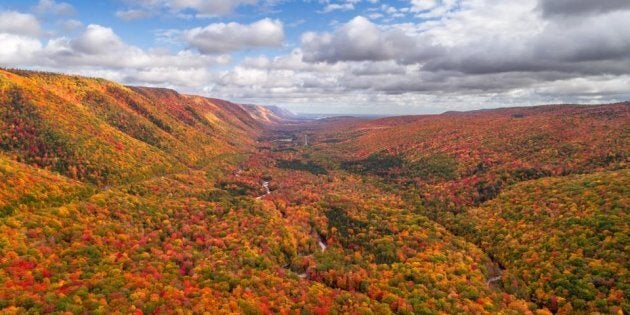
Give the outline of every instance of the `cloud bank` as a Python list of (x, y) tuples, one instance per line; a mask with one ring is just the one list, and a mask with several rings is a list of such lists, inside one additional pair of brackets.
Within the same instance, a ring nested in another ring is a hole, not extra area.
[[(197, 27), (166, 30), (168, 39), (181, 45), (179, 50), (145, 49), (126, 42), (108, 26), (89, 24), (72, 36), (47, 37), (42, 31), (41, 22), (36, 15), (12, 11), (0, 12), (0, 66), (22, 66), (107, 77), (124, 83), (171, 87), (187, 92), (251, 103), (280, 104), (302, 112), (347, 112), (420, 113), (542, 103), (611, 102), (630, 99), (630, 14), (630, 6), (627, 1), (524, 0), (520, 1), (477, 0), (411, 0), (398, 7), (372, 0), (372, 8), (326, 31), (303, 31), (295, 44), (289, 44), (282, 19), (264, 18), (247, 23), (210, 23)], [(167, 7), (175, 14), (184, 9), (194, 9), (199, 14), (228, 14), (240, 6), (261, 4), (255, 0), (215, 2), (188, 0), (144, 0), (134, 2), (141, 8)], [(321, 16), (331, 4), (356, 4), (361, 1), (328, 2), (323, 1)], [(119, 13), (121, 18), (134, 19), (148, 11)], [(274, 54), (266, 54), (264, 49), (276, 49)]]
[(248, 48), (273, 47), (281, 46), (284, 40), (283, 24), (278, 20), (273, 20), (266, 18), (248, 25), (236, 23), (230, 23), (226, 24), (222, 23), (212, 24), (202, 28), (195, 28), (184, 31), (183, 36), (186, 42), (191, 46), (197, 49), (204, 54), (216, 54), (232, 52)]

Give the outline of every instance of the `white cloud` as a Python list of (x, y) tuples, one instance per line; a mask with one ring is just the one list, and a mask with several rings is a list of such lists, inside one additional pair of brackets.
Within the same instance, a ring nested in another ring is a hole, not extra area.
[(153, 15), (153, 13), (149, 11), (145, 10), (137, 9), (128, 9), (126, 10), (119, 10), (115, 12), (116, 17), (120, 18), (120, 19), (128, 21), (133, 20), (141, 19), (149, 17)]
[(412, 10), (414, 12), (418, 12), (427, 11), (434, 8), (438, 5), (437, 0), (411, 0)]
[(31, 61), (35, 65), (58, 67), (105, 67), (122, 70), (131, 69), (164, 68), (179, 68), (186, 69), (196, 67), (206, 67), (218, 64), (224, 64), (229, 61), (229, 57), (224, 55), (210, 56), (205, 56), (186, 50), (174, 54), (163, 51), (146, 51), (138, 47), (123, 42), (118, 35), (114, 33), (112, 29), (100, 25), (90, 24), (80, 35), (75, 38), (60, 37), (51, 39), (38, 53), (39, 58)]
[(592, 76), (566, 79), (557, 81), (552, 84), (535, 84), (534, 89), (538, 94), (559, 97), (570, 95), (577, 97), (589, 96), (618, 95), (628, 94), (628, 88), (630, 85), (630, 75), (612, 76), (614, 75), (601, 75), (599, 76)]
[(34, 59), (37, 53), (41, 52), (42, 46), (39, 40), (24, 36), (4, 33), (0, 33), (0, 52), (0, 65), (10, 66), (20, 64), (27, 64)]
[[(330, 33), (307, 32), (302, 36), (301, 47), (288, 56), (270, 59), (263, 57), (248, 59), (233, 70), (222, 74), (220, 83), (205, 92), (237, 100), (252, 102), (270, 100), (290, 106), (295, 110), (314, 111), (308, 106), (339, 106), (329, 111), (385, 111), (379, 106), (387, 106), (389, 113), (430, 112), (481, 108), (491, 106), (528, 105), (563, 102), (611, 102), (630, 98), (629, 76), (630, 68), (630, 34), (624, 31), (630, 28), (630, 10), (614, 10), (549, 19), (541, 15), (538, 2), (533, 0), (514, 2), (487, 0), (469, 0), (457, 4), (453, 1), (437, 1), (415, 9), (417, 15), (437, 14), (441, 18), (419, 23), (379, 25), (361, 17), (354, 18)], [(400, 9), (392, 8), (390, 14), (395, 14)]]
[(379, 29), (377, 25), (365, 18), (360, 16), (353, 19), (336, 30), (333, 34), (329, 33), (318, 34), (310, 32), (303, 34), (301, 42), (305, 52), (305, 59), (309, 61), (323, 61), (334, 62), (343, 61), (382, 60), (395, 59), (399, 57), (406, 58), (413, 54), (416, 49), (416, 43), (414, 39), (409, 37), (400, 30), (395, 28), (386, 30)]
[(257, 0), (127, 0), (129, 7), (125, 10), (119, 10), (116, 14), (117, 17), (127, 20), (144, 18), (161, 13), (183, 17), (184, 16), (189, 17), (190, 15), (182, 13), (183, 11), (190, 10), (194, 11), (196, 16), (201, 17), (209, 17), (226, 16), (232, 14), (238, 7), (258, 5), (262, 3), (264, 5), (273, 5), (276, 0), (267, 0), (263, 1)]
[(84, 33), (79, 37), (69, 42), (73, 51), (80, 54), (95, 55), (100, 55), (107, 54), (114, 51), (120, 51), (125, 49), (125, 45), (119, 37), (114, 33), (112, 29), (98, 25), (90, 24), (86, 29)]
[(60, 21), (59, 23), (64, 30), (69, 32), (77, 30), (83, 27), (83, 23), (80, 21), (73, 19), (68, 19), (70, 20)]
[(34, 8), (33, 6), (33, 11), (38, 14), (51, 14), (61, 16), (67, 15), (71, 15), (75, 13), (73, 6), (67, 3), (63, 2), (56, 2), (53, 0), (40, 0), (38, 4)]
[(258, 0), (214, 0), (210, 1), (200, 0), (172, 0), (170, 1), (166, 1), (170, 7), (178, 9), (194, 9), (200, 14), (205, 15), (218, 16), (230, 14), (236, 7), (244, 5), (253, 5), (258, 3)]
[(236, 23), (221, 23), (211, 24), (202, 28), (195, 28), (184, 31), (183, 36), (187, 44), (205, 54), (220, 54), (249, 48), (272, 47), (277, 47), (281, 46), (284, 40), (284, 35), (283, 24), (278, 20), (273, 20), (266, 18), (248, 25)]
[(393, 60), (404, 64), (419, 63), (424, 71), (436, 72), (445, 71), (474, 74), (512, 72), (533, 73), (544, 71), (559, 71), (566, 74), (573, 73), (595, 74), (611, 71), (615, 66), (621, 72), (630, 71), (630, 33), (624, 31), (630, 28), (630, 11), (617, 11), (574, 19), (546, 20), (536, 13), (537, 1), (499, 2), (476, 0), (469, 2), (458, 11), (445, 15), (442, 19), (415, 25), (404, 24), (396, 25), (377, 25), (362, 17), (358, 17), (341, 26), (333, 33), (306, 33), (301, 39), (306, 61), (324, 61), (328, 62)]
[(4, 33), (8, 33), (22, 35), (38, 36), (41, 32), (40, 24), (36, 17), (30, 14), (26, 14), (14, 11), (0, 11), (0, 32)]
[(210, 82), (214, 79), (214, 74), (207, 69), (194, 67), (186, 68), (164, 66), (162, 67), (154, 67), (135, 69), (132, 71), (127, 71), (119, 81), (124, 82), (133, 82), (133, 84), (166, 86), (180, 90), (191, 88), (200, 87), (201, 83)]
[(539, 8), (545, 16), (579, 16), (602, 13), (623, 9), (630, 9), (630, 1), (624, 0), (601, 0), (597, 1), (589, 0), (539, 0)]
[(324, 13), (329, 13), (333, 11), (345, 11), (354, 10), (355, 8), (353, 3), (349, 2), (347, 3), (340, 3), (342, 4), (335, 3), (327, 4), (321, 12)]
[(168, 86), (173, 88), (184, 89), (191, 87), (198, 87), (213, 78), (211, 67), (217, 65), (225, 65), (231, 60), (227, 55), (206, 56), (188, 50), (184, 50), (174, 54), (166, 51), (148, 51), (126, 43), (110, 28), (94, 24), (87, 26), (81, 34), (74, 38), (62, 37), (53, 38), (44, 43), (40, 39), (30, 36), (4, 33), (0, 34), (0, 66), (11, 67), (24, 67), (43, 70), (94, 76), (99, 76), (129, 84), (152, 85)]
[[(438, 18), (445, 16), (449, 12), (457, 8), (461, 0), (412, 0), (413, 4), (409, 11), (417, 13), (416, 17), (427, 19)], [(432, 4), (423, 6), (417, 2), (429, 2)]]

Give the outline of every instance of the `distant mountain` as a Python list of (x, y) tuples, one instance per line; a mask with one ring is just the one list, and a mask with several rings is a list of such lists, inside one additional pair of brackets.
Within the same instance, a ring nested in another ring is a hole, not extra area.
[(271, 123), (277, 123), (289, 119), (295, 119), (297, 116), (289, 110), (277, 106), (269, 105), (262, 106), (260, 105), (254, 105), (248, 104), (242, 106), (246, 107), (250, 111), (251, 115), (260, 121)]

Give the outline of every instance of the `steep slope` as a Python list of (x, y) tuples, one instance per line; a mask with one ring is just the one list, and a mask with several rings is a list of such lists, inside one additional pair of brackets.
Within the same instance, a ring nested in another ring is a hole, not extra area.
[(95, 191), (91, 188), (84, 184), (50, 172), (32, 167), (13, 161), (0, 154), (0, 218), (7, 217), (24, 208), (61, 205), (70, 201), (88, 196)]
[(509, 292), (522, 296), (530, 296), (539, 303), (547, 305), (554, 312), (564, 307), (566, 312), (581, 310), (592, 312), (614, 313), (630, 289), (628, 263), (630, 220), (630, 187), (629, 182), (630, 170), (606, 172), (577, 176), (546, 178), (519, 184), (502, 193), (495, 199), (480, 207), (468, 210), (463, 233), (472, 239), (507, 268), (503, 282)]
[[(68, 312), (78, 313), (145, 312), (172, 313), (176, 309), (230, 313), (260, 305), (278, 304), (289, 299), (287, 294), (270, 294), (272, 288), (285, 287), (287, 292), (304, 296), (315, 287), (298, 285), (299, 277), (288, 278), (276, 274), (277, 265), (285, 263), (282, 251), (291, 252), (287, 231), (277, 216), (270, 216), (254, 199), (235, 196), (220, 188), (219, 179), (255, 149), (252, 145), (266, 122), (257, 120), (255, 113), (264, 109), (194, 96), (185, 96), (169, 90), (122, 86), (105, 80), (31, 72), (1, 70), (0, 75), (0, 255), (0, 308), (3, 313), (33, 313)], [(233, 290), (241, 280), (243, 284), (237, 293)], [(251, 293), (249, 286), (261, 288)]]
[(630, 227), (625, 223), (630, 208), (627, 202), (628, 166), (630, 147), (630, 102), (598, 106), (545, 106), (529, 108), (516, 108), (426, 116), (396, 117), (370, 121), (351, 121), (347, 124), (331, 124), (326, 128), (314, 128), (311, 135), (317, 156), (310, 156), (316, 163), (362, 175), (369, 182), (377, 182), (389, 191), (395, 191), (411, 206), (456, 234), (481, 247), (501, 265), (507, 268), (503, 278), (493, 279), (507, 291), (551, 310), (566, 313), (604, 312), (609, 313), (627, 312), (628, 237)]
[(251, 115), (246, 107), (232, 103), (181, 95), (172, 90), (141, 88), (129, 88), (104, 80), (33, 72), (0, 70), (0, 103), (5, 104), (0, 108), (1, 140), (2, 150), (16, 159), (64, 174), (70, 177), (102, 185), (124, 182), (183, 170), (187, 167), (200, 167), (214, 157), (251, 144), (255, 134), (261, 130), (263, 124)]

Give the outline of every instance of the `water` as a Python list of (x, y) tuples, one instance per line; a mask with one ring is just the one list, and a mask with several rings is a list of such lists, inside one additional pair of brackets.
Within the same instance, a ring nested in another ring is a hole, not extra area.
[(318, 236), (318, 243), (320, 247), (322, 252), (325, 252), (327, 248), (327, 246), (323, 241), (322, 237), (319, 234)]

